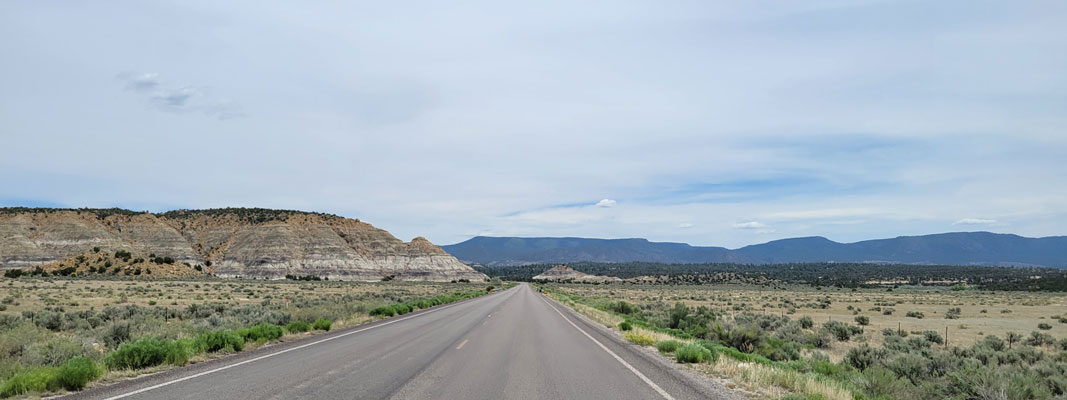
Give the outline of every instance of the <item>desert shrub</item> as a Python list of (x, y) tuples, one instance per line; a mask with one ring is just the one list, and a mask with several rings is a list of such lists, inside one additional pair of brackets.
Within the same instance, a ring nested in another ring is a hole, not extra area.
[(1009, 400), (1042, 399), (1053, 397), (1048, 388), (1037, 375), (1017, 368), (974, 368), (953, 372), (949, 377), (954, 389), (969, 398), (978, 399), (998, 399)]
[(264, 323), (249, 328), (238, 330), (237, 332), (246, 342), (251, 341), (268, 340), (275, 340), (279, 338), (284, 334), (282, 326)]
[(989, 335), (982, 338), (982, 339), (976, 346), (980, 345), (995, 351), (1003, 351), (1006, 347), (1005, 342), (997, 336), (993, 335)]
[(56, 372), (56, 377), (61, 385), (68, 390), (79, 390), (85, 387), (87, 383), (101, 376), (103, 372), (99, 366), (91, 359), (84, 357), (77, 357), (69, 360), (58, 368)]
[(861, 345), (861, 346), (850, 349), (845, 356), (843, 361), (854, 368), (861, 370), (865, 370), (876, 364), (876, 362), (886, 356), (886, 351), (874, 348), (866, 344)]
[(890, 307), (887, 307), (882, 310), (882, 314), (885, 315), (892, 315), (895, 311), (895, 309)]
[(622, 314), (627, 314), (627, 315), (635, 313), (638, 309), (637, 307), (627, 302), (623, 301), (616, 301), (618, 302), (613, 302), (608, 305), (608, 310), (611, 311)]
[(245, 339), (239, 333), (232, 331), (224, 330), (205, 333), (197, 336), (195, 341), (200, 350), (211, 353), (217, 352), (224, 349), (228, 349), (237, 352), (243, 350)]
[(945, 315), (946, 320), (947, 319), (957, 319), (960, 317), (961, 313), (961, 308), (957, 307), (953, 307), (948, 310)]
[(939, 332), (931, 330), (927, 330), (922, 332), (923, 338), (932, 343), (940, 344), (944, 344), (944, 340), (942, 336)]
[(331, 321), (323, 318), (317, 318), (312, 324), (313, 329), (317, 330), (328, 331), (331, 329), (332, 323)]
[(786, 341), (803, 342), (803, 336), (805, 332), (798, 322), (794, 321), (776, 330), (773, 335), (774, 338)]
[(1032, 367), (1031, 370), (1042, 379), (1053, 393), (1059, 395), (1067, 394), (1067, 363), (1063, 362), (1051, 362), (1045, 361)]
[(429, 300), (419, 300), (407, 303), (407, 304), (412, 310), (419, 309), (424, 309), (432, 307), (437, 304), (433, 301)]
[(919, 319), (923, 319), (925, 315), (921, 312), (915, 311), (909, 311), (906, 313), (906, 317), (910, 317)]
[(56, 374), (57, 368), (53, 367), (38, 367), (18, 373), (3, 382), (0, 386), (0, 397), (9, 397), (27, 394), (33, 392), (42, 392), (58, 390), (61, 386)]
[(803, 329), (810, 329), (814, 326), (814, 322), (812, 318), (807, 316), (803, 316), (805, 317), (801, 317), (798, 321), (800, 325)]
[(183, 365), (188, 362), (188, 355), (186, 349), (177, 342), (171, 342), (149, 338), (145, 338), (132, 342), (124, 343), (116, 350), (106, 356), (105, 362), (109, 369), (141, 369), (166, 363), (174, 365)]
[(1037, 350), (1032, 347), (1021, 347), (1012, 348), (1001, 354), (998, 361), (1002, 365), (1012, 364), (1019, 365), (1032, 365), (1044, 359), (1045, 357), (1045, 353), (1041, 351)]
[(747, 312), (734, 317), (736, 324), (741, 325), (755, 327), (763, 331), (775, 331), (786, 325), (790, 322), (790, 318), (782, 316), (765, 314), (756, 314)]
[(1030, 336), (1026, 339), (1024, 343), (1030, 346), (1042, 346), (1055, 344), (1055, 338), (1048, 334), (1035, 331), (1032, 331)]
[(834, 340), (830, 333), (824, 330), (820, 330), (812, 333), (804, 333), (802, 343), (816, 348), (825, 349), (830, 347)]
[(800, 356), (801, 345), (797, 342), (774, 339), (770, 339), (763, 342), (756, 352), (756, 353), (764, 356), (774, 361), (787, 361), (798, 360)]
[(857, 324), (861, 326), (865, 326), (869, 325), (870, 321), (869, 317), (865, 316), (856, 316), (854, 319)]
[(633, 328), (632, 324), (628, 321), (623, 321), (618, 324), (619, 329), (622, 331), (629, 331), (633, 329)]
[(94, 352), (90, 347), (79, 341), (76, 341), (61, 335), (50, 335), (28, 344), (23, 348), (22, 361), (31, 365), (38, 365), (57, 366), (75, 357), (92, 354)]
[(862, 333), (863, 332), (862, 328), (849, 325), (839, 321), (829, 321), (823, 324), (823, 330), (828, 332), (839, 341), (848, 341), (851, 337)]
[(675, 340), (663, 340), (655, 343), (656, 349), (662, 353), (669, 353), (675, 351), (683, 345)]
[(293, 321), (286, 325), (285, 330), (291, 333), (299, 333), (306, 332), (312, 329), (311, 325), (305, 322), (301, 321)]
[(720, 323), (717, 323), (712, 327), (710, 336), (718, 340), (724, 344), (744, 352), (751, 352), (757, 348), (764, 339), (764, 332), (758, 328), (751, 326), (726, 326)]
[(655, 343), (655, 339), (652, 337), (647, 335), (634, 332), (628, 332), (624, 334), (624, 338), (632, 343), (643, 346), (650, 346)]
[(930, 347), (930, 343), (923, 338), (919, 337), (915, 337), (905, 340), (904, 338), (897, 336), (889, 336), (884, 339), (883, 347), (887, 350), (902, 352), (905, 352), (913, 350), (922, 350)]
[(884, 368), (878, 367), (874, 367), (865, 370), (860, 374), (855, 375), (851, 381), (858, 389), (874, 398), (884, 398), (889, 399), (908, 398), (908, 391), (909, 387), (908, 382), (901, 379), (893, 372)]
[(682, 363), (693, 363), (712, 362), (717, 358), (717, 354), (706, 348), (698, 344), (691, 343), (678, 348), (676, 352), (676, 361)]
[(898, 376), (909, 379), (913, 383), (919, 383), (927, 374), (929, 360), (919, 355), (912, 353), (898, 353), (883, 360), (882, 363), (884, 367), (893, 372)]
[(377, 307), (369, 311), (369, 315), (374, 316), (390, 317), (395, 316), (396, 312), (392, 305), (388, 306), (383, 306)]
[(122, 343), (131, 339), (131, 332), (129, 322), (116, 322), (107, 329), (102, 339), (109, 348), (114, 349), (118, 347)]
[(765, 365), (771, 365), (775, 363), (762, 355), (742, 352), (734, 348), (704, 340), (696, 342), (715, 353), (720, 353), (738, 361), (754, 363)]
[(1039, 329), (1044, 330), (1051, 330), (1053, 326), (1047, 323), (1039, 323), (1038, 326)]

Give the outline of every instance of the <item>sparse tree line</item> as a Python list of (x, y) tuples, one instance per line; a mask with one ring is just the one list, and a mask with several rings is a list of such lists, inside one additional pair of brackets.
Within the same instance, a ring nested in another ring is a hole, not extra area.
[[(84, 254), (59, 262), (58, 268), (54, 268), (49, 271), (39, 266), (29, 269), (13, 269), (5, 270), (4, 277), (13, 279), (25, 276), (37, 276), (41, 277), (54, 276), (91, 276), (95, 277), (121, 274), (127, 276), (152, 275), (151, 263), (157, 266), (173, 265), (178, 262), (170, 257), (161, 257), (151, 253), (147, 258), (135, 256), (127, 250), (117, 250), (112, 254), (98, 247), (94, 247), (91, 252)], [(200, 272), (204, 272), (204, 266), (200, 264), (193, 265), (183, 262), (179, 264)], [(87, 267), (87, 270), (80, 270), (81, 267)], [(211, 262), (207, 260), (206, 264), (210, 266)]]
[[(684, 285), (727, 283), (746, 283), (763, 284), (775, 281), (816, 286), (856, 288), (901, 285), (938, 285), (981, 288), (996, 290), (1067, 291), (1067, 270), (1046, 268), (1024, 268), (969, 266), (895, 264), (889, 265), (857, 263), (802, 263), (757, 265), (721, 263), (707, 264), (668, 264), (639, 262), (617, 263), (598, 263), (580, 262), (567, 265), (576, 270), (593, 275), (612, 276), (625, 279), (645, 276), (666, 278), (656, 283)], [(472, 266), (476, 270), (490, 276), (515, 281), (528, 281), (554, 266), (546, 264), (517, 266)]]
[(22, 207), (0, 207), (0, 214), (49, 214), (58, 212), (69, 211), (91, 214), (102, 220), (114, 215), (125, 216), (132, 216), (150, 214), (171, 219), (186, 219), (201, 216), (234, 216), (240, 220), (251, 223), (260, 223), (274, 221), (286, 221), (290, 215), (314, 215), (329, 217), (342, 218), (335, 215), (326, 213), (298, 211), (294, 210), (280, 210), (260, 208), (227, 208), (192, 210), (185, 209), (169, 211), (161, 213), (152, 213), (148, 211), (135, 211), (118, 208), (97, 209), (93, 208), (44, 208)]

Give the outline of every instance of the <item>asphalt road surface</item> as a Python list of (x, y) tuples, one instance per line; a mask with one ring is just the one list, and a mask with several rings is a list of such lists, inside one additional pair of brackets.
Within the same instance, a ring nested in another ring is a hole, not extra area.
[(728, 390), (684, 372), (631, 344), (522, 284), (512, 289), (469, 300), (260, 349), (73, 394), (68, 398), (119, 399), (291, 399), (295, 398), (400, 399), (674, 399), (735, 397)]

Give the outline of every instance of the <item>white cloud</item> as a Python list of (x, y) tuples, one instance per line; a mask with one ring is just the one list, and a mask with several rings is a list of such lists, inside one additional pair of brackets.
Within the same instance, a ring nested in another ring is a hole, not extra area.
[(733, 225), (733, 229), (739, 229), (754, 230), (767, 228), (765, 224), (755, 221), (751, 221), (747, 222), (739, 223)]
[(691, 223), (681, 223), (676, 227), (683, 229), (689, 229), (694, 227), (695, 226)]
[(121, 73), (117, 75), (119, 80), (125, 82), (126, 89), (144, 96), (153, 107), (161, 111), (173, 113), (185, 113), (196, 112), (223, 120), (244, 116), (243, 112), (237, 103), (227, 100), (215, 99), (205, 93), (203, 89), (192, 86), (168, 86), (162, 82), (158, 73)]
[(613, 207), (618, 203), (614, 200), (610, 199), (603, 199), (594, 205), (598, 207), (607, 208)]
[(953, 223), (953, 225), (986, 225), (995, 224), (998, 222), (993, 219), (969, 218), (963, 218)]

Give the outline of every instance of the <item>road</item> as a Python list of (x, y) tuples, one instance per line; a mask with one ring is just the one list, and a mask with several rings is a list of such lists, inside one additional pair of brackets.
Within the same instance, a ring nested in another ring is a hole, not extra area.
[(678, 399), (732, 397), (727, 390), (675, 370), (673, 366), (646, 353), (523, 284), (509, 290), (293, 342), (289, 342), (107, 386), (98, 387), (68, 396), (73, 399), (282, 399), (305, 398), (390, 399)]

